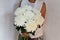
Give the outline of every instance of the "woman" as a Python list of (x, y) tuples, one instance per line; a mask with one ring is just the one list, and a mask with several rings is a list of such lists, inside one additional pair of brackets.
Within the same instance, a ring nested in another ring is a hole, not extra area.
[[(25, 5), (29, 5), (32, 6), (32, 7), (37, 9), (40, 10), (42, 16), (45, 18), (45, 14), (46, 14), (46, 6), (45, 3), (43, 2), (43, 0), (21, 0), (20, 4), (21, 3), (21, 5), (19, 6), (24, 7)], [(37, 38), (41, 37), (43, 35), (43, 32), (42, 32), (42, 27), (40, 27), (40, 25), (38, 27), (36, 31), (34, 36), (31, 34), (28, 35), (30, 36), (31, 40), (38, 40)], [(23, 35), (27, 35), (23, 33)], [(40, 39), (39, 40), (40, 40)]]

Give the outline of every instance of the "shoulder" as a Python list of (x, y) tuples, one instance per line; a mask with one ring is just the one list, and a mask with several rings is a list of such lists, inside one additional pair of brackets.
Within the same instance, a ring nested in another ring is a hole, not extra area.
[(46, 5), (44, 1), (41, 9), (42, 16), (45, 18), (46, 12)]

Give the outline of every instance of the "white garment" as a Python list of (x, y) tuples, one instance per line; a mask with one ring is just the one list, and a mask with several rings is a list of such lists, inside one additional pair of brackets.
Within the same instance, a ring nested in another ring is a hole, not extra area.
[[(37, 9), (41, 11), (42, 6), (43, 2), (42, 0), (36, 0), (35, 3), (31, 3), (27, 0), (22, 0), (21, 7), (23, 7), (27, 5), (33, 6), (32, 7)], [(42, 36), (43, 35), (42, 28), (37, 28), (36, 33), (35, 31), (35, 36), (34, 36), (31, 34), (28, 35), (32, 38), (38, 38)], [(40, 40), (40, 39), (39, 38), (39, 40)]]
[(21, 7), (23, 7), (27, 5), (29, 5), (39, 10), (41, 10), (41, 9), (43, 2), (42, 0), (36, 0), (35, 3), (31, 3), (27, 0), (22, 0)]

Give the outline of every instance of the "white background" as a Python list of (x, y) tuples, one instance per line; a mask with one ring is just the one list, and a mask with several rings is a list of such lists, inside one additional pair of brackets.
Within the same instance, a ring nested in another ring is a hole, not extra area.
[(45, 40), (60, 40), (60, 0), (46, 0), (47, 10), (46, 18), (45, 27)]
[[(13, 13), (17, 6), (16, 5), (18, 2), (18, 0), (0, 0), (0, 40), (17, 40), (18, 33), (17, 32), (15, 29), (15, 27), (13, 25), (13, 15), (14, 17)], [(60, 0), (45, 0), (47, 8), (46, 20), (44, 26), (44, 31), (45, 33), (44, 40), (60, 40)]]
[(18, 1), (16, 0), (0, 0), (0, 40), (17, 40), (17, 35), (18, 37), (17, 32), (18, 31), (16, 31), (14, 26), (13, 25), (13, 18), (14, 14), (13, 16), (14, 13), (13, 13), (17, 6), (16, 4), (18, 4)]

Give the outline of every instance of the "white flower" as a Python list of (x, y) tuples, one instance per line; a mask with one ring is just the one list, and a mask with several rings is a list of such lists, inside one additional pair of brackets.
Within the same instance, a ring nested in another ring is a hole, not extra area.
[(26, 28), (24, 28), (28, 31), (26, 32), (31, 32), (32, 30), (32, 32), (36, 30), (37, 26), (37, 24), (35, 22), (31, 21), (26, 24)]
[(45, 19), (41, 16), (36, 15), (34, 21), (35, 19), (35, 22), (41, 26), (43, 24), (44, 20)]
[(24, 14), (25, 10), (24, 9), (19, 7), (18, 9), (17, 7), (17, 11), (16, 9), (15, 14), (16, 16)]
[(22, 16), (18, 16), (20, 17), (15, 17), (15, 24), (18, 26), (23, 26), (25, 21), (27, 20)]
[(30, 11), (28, 11), (24, 13), (24, 15), (26, 19), (31, 18), (34, 16), (34, 13)]
[[(39, 25), (41, 26), (43, 24), (44, 20), (44, 19), (41, 15), (40, 11), (36, 10), (38, 9), (33, 8), (30, 6), (24, 6), (26, 7), (21, 7), (17, 8), (17, 10), (15, 12), (16, 17), (15, 18), (15, 24), (18, 26), (25, 26), (23, 25), (27, 26), (24, 28), (28, 31), (26, 32), (31, 32), (32, 30), (32, 32), (36, 30), (38, 24)], [(25, 23), (26, 22), (28, 23)]]

